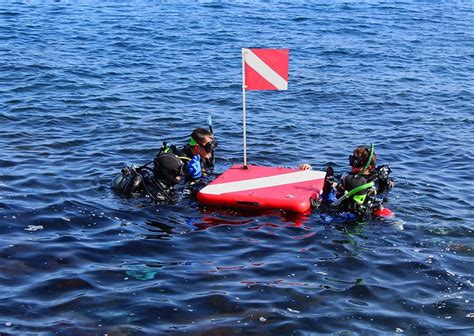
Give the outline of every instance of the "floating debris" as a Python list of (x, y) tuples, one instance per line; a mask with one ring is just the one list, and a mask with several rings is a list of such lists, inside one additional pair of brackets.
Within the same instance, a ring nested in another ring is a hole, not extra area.
[(25, 231), (33, 231), (42, 230), (43, 228), (43, 226), (41, 225), (28, 225), (25, 229)]
[(288, 311), (292, 313), (302, 313), (300, 311), (289, 308), (287, 308)]
[(146, 270), (141, 271), (137, 271), (129, 270), (131, 271), (127, 271), (126, 274), (138, 280), (149, 280), (154, 279), (154, 278), (157, 273), (158, 272), (152, 271), (144, 271)]

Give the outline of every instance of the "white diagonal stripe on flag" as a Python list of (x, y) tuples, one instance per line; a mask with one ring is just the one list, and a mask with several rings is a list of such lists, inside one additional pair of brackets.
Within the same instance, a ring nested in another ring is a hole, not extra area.
[(311, 180), (323, 179), (326, 173), (321, 171), (305, 170), (290, 173), (264, 177), (232, 182), (215, 184), (211, 184), (203, 188), (200, 192), (204, 194), (217, 195), (234, 192), (271, 187), (281, 186), (294, 183), (310, 181)]
[(250, 66), (254, 70), (258, 73), (266, 80), (269, 82), (279, 90), (288, 90), (288, 82), (264, 62), (256, 55), (249, 49), (245, 49), (245, 60), (246, 64)]

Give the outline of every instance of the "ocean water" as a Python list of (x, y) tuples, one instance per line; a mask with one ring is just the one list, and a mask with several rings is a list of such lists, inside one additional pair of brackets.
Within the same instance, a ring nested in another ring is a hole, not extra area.
[[(312, 334), (355, 335), (397, 334), (408, 335), (472, 335), (474, 331), (473, 229), (474, 9), (473, 1), (234, 1), (102, 1), (10, 1), (0, 3), (0, 335), (308, 335)], [(109, 183), (124, 165), (148, 163), (164, 141), (184, 145), (192, 128), (204, 126), (210, 114), (219, 143), (216, 171), (223, 172), (232, 164), (242, 162), (241, 47), (290, 48), (289, 91), (247, 93), (248, 161), (252, 164), (294, 167), (306, 161), (322, 171), (331, 162), (338, 174), (347, 170), (347, 157), (355, 145), (375, 143), (379, 163), (390, 164), (397, 183), (387, 203), (397, 216), (355, 223), (333, 220), (318, 210), (305, 216), (281, 212), (251, 213), (202, 208), (190, 198), (173, 205), (154, 205), (145, 199), (124, 200), (113, 193)]]

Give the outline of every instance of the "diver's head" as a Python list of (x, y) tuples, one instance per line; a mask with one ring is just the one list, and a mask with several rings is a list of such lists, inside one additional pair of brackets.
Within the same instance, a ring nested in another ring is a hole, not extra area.
[(212, 154), (217, 146), (217, 141), (215, 141), (213, 134), (209, 131), (203, 128), (196, 128), (192, 133), (190, 137), (189, 144), (191, 146), (193, 155), (199, 155), (203, 159), (207, 159), (211, 158)]
[(352, 173), (358, 173), (371, 172), (376, 166), (376, 156), (373, 143), (371, 146), (359, 146), (354, 149), (353, 154), (349, 156), (349, 163), (352, 169)]
[(183, 162), (179, 158), (179, 157), (171, 153), (162, 153), (155, 158), (154, 163), (154, 175), (155, 179), (159, 180), (169, 185), (175, 185), (179, 183), (181, 179), (182, 172), (183, 166)]

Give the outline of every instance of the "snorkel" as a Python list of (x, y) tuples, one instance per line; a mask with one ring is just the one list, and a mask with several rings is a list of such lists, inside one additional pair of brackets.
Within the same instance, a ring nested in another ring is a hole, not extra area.
[(213, 131), (212, 122), (212, 118), (210, 114), (207, 119), (207, 123), (208, 123), (209, 130), (213, 137), (214, 147), (211, 154), (210, 160), (213, 166), (214, 166), (215, 162), (215, 149), (217, 146), (217, 140), (214, 135)]
[(209, 127), (209, 131), (213, 134), (212, 122), (212, 118), (210, 114), (207, 119), (208, 127)]

